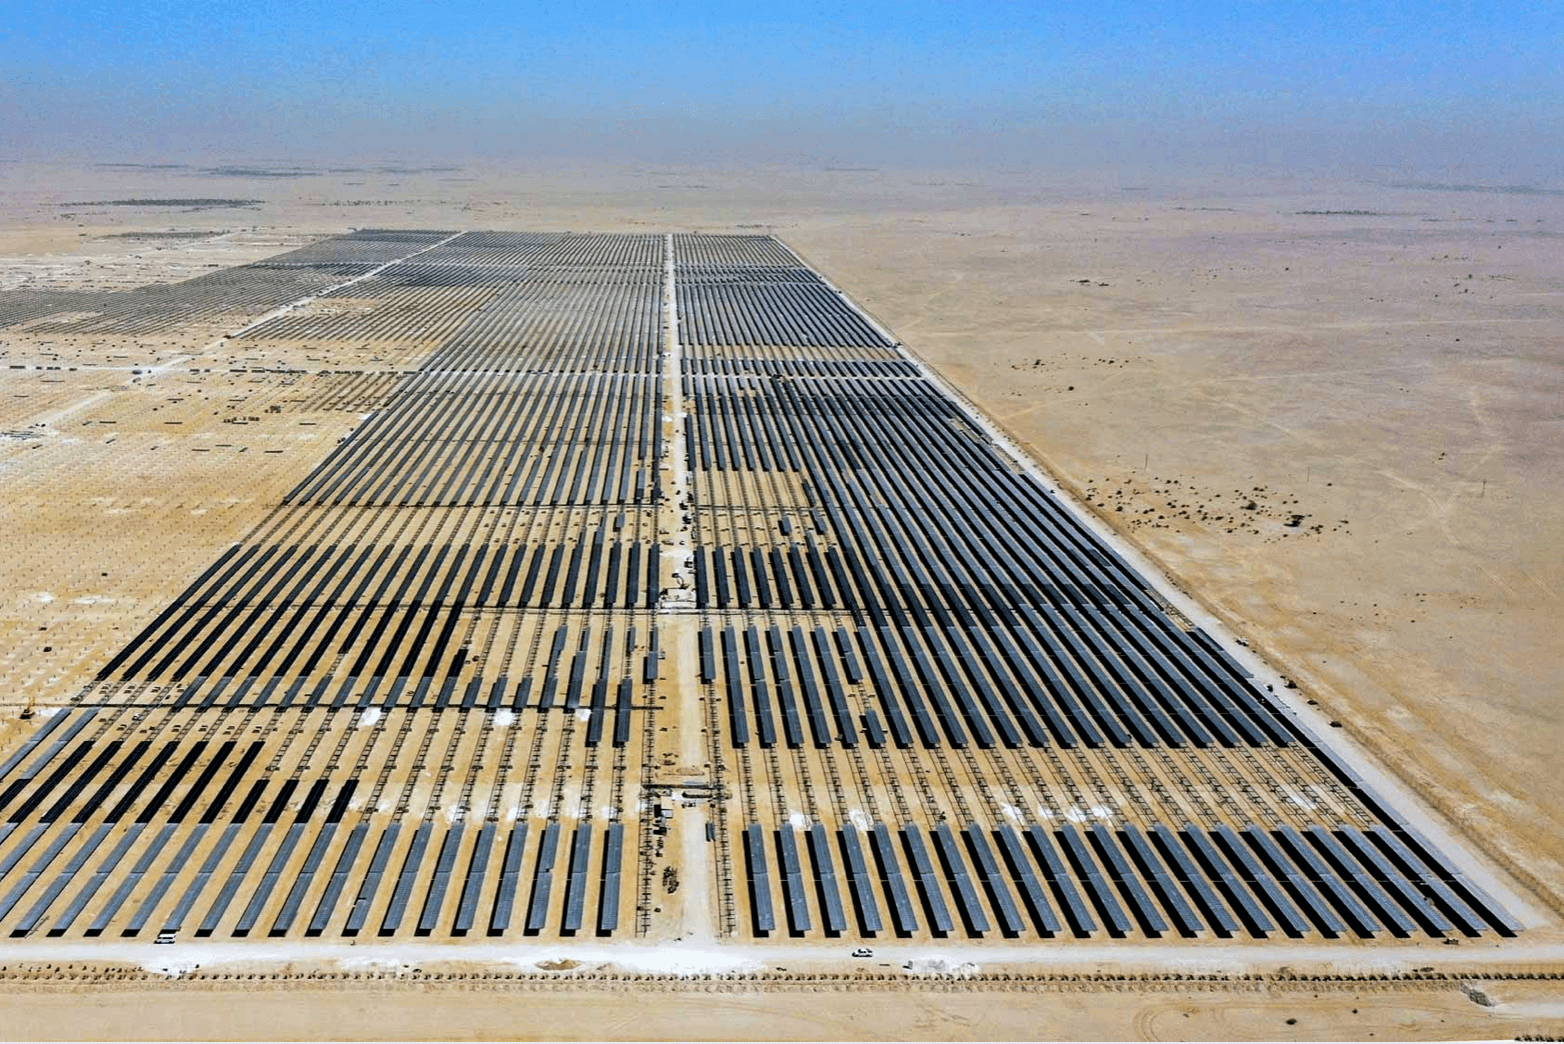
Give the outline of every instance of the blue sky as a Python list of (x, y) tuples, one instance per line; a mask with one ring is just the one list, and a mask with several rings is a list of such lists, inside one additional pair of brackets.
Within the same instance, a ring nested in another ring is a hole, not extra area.
[(1533, 178), (1558, 178), (1564, 118), (1564, 5), (1492, 3), (887, 3), (542, 3), (474, 4), (322, 2), (54, 3), (9, 0), (0, 23), (0, 136), (12, 154), (219, 155), (321, 159), (366, 153), (427, 158), (601, 157), (647, 161), (916, 163), (935, 166), (1048, 164), (1066, 157), (1179, 164), (1202, 156), (1260, 163), (1314, 156), (1321, 164), (1417, 166), (1420, 151)]

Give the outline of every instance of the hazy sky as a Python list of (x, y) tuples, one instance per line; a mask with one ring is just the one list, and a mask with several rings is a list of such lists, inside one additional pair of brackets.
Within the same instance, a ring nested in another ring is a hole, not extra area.
[(1112, 166), (1217, 171), (1229, 166), (1558, 183), (1564, 176), (1564, 6), (1558, 3), (1096, 2), (1061, 3), (805, 2), (446, 3), (225, 0), (180, 3), (8, 0), (0, 17), (0, 151), (27, 158), (296, 160), (605, 158), (617, 161), (1090, 168)]

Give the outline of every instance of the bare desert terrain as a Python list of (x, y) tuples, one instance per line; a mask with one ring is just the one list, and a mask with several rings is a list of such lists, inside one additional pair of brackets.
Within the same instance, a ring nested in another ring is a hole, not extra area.
[[(1564, 529), (1564, 335), (1558, 322), (1564, 189), (1280, 181), (1151, 182), (878, 171), (372, 169), (266, 177), (174, 169), (10, 165), (0, 186), (0, 290), (91, 290), (173, 281), (269, 256), (354, 227), (774, 232), (835, 281), (1001, 425), (1066, 488), (1298, 687), (1283, 691), (1355, 740), (1523, 894), (1521, 938), (1384, 956), (1392, 985), (1331, 981), (1307, 993), (1262, 949), (1204, 955), (1256, 975), (1176, 994), (1134, 978), (1106, 986), (1000, 983), (995, 965), (940, 977), (937, 991), (782, 981), (724, 989), (724, 1035), (1447, 1037), (1559, 1032), (1559, 918), (1564, 909), (1564, 785), (1557, 776)], [(312, 393), (302, 370), (400, 362), (352, 344), (327, 360), (273, 342), (227, 342), (219, 324), (138, 338), (104, 360), (89, 339), (21, 332), (1, 346), (0, 471), (10, 492), (0, 513), (0, 728), (7, 748), (26, 730), (21, 708), (61, 706), (113, 654), (355, 424), (373, 392), (304, 425), (285, 404)], [(207, 976), (123, 981), (73, 951), (78, 966), (13, 965), (0, 991), (22, 1034), (101, 1036), (158, 990), (170, 1021), (143, 1024), (150, 1035), (213, 1035), (236, 1004), (268, 1032), (314, 1034), (346, 1004), (370, 1014), (340, 1035), (572, 1035), (542, 1009), (580, 996), (596, 1033), (699, 1037), (686, 1010), (706, 1011), (713, 994), (647, 986), (659, 1023), (618, 1024), (630, 985), (567, 984), (532, 966), (525, 981), (310, 982), (282, 1012), (273, 980), (240, 987)], [(776, 1022), (806, 988), (830, 998), (819, 1021)], [(1479, 986), (1465, 959), (1523, 969), (1530, 978)], [(129, 474), (107, 473), (94, 458), (123, 467), (122, 438), (149, 448)], [(467, 1023), (433, 1023), (430, 1005), (457, 997)], [(80, 473), (69, 504), (57, 498), (61, 468)], [(517, 1022), (505, 1006), (519, 989), (533, 1012)], [(1426, 961), (1449, 979), (1405, 979)], [(1114, 969), (1094, 954), (1072, 973)]]

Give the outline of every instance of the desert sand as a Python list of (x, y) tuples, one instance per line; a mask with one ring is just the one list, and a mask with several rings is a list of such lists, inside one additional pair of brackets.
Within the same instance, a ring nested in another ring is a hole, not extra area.
[(132, 1035), (160, 1039), (291, 1039), (326, 1036), (335, 1039), (798, 1039), (1031, 1039), (1244, 1040), (1485, 1039), (1553, 1033), (1563, 1017), (1555, 982), (1515, 981), (1401, 982), (1368, 986), (1344, 982), (1160, 983), (1118, 981), (895, 984), (701, 982), (680, 984), (532, 982), (453, 971), (436, 980), (394, 981), (372, 977), (313, 982), (298, 976), (235, 982), (191, 980), (168, 984), (13, 985), (6, 998), (7, 1036), (16, 1039), (107, 1039)]

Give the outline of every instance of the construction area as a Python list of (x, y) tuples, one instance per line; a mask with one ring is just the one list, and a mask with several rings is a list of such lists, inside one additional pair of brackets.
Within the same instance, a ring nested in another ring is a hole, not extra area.
[[(803, 940), (847, 950), (903, 940), (957, 947), (1298, 939), (1341, 947), (1518, 936), (1523, 924), (1214, 635), (1176, 606), (974, 408), (780, 240), (765, 235), (586, 234), (366, 229), (180, 282), (106, 291), (0, 291), (7, 398), (0, 406), (0, 466), (8, 474), (8, 558), (48, 561), (60, 539), (102, 548), (94, 566), (137, 573), (145, 595), (128, 609), (92, 603), (48, 631), (8, 618), (3, 650), (69, 695), (6, 732), (0, 752), (0, 931), (20, 958), (45, 939), (362, 941), (703, 940), (783, 951)], [(64, 535), (41, 520), (61, 509), (99, 520)], [(107, 370), (135, 380), (132, 395), (99, 390)], [(57, 588), (87, 591), (93, 570), (78, 566)]]

